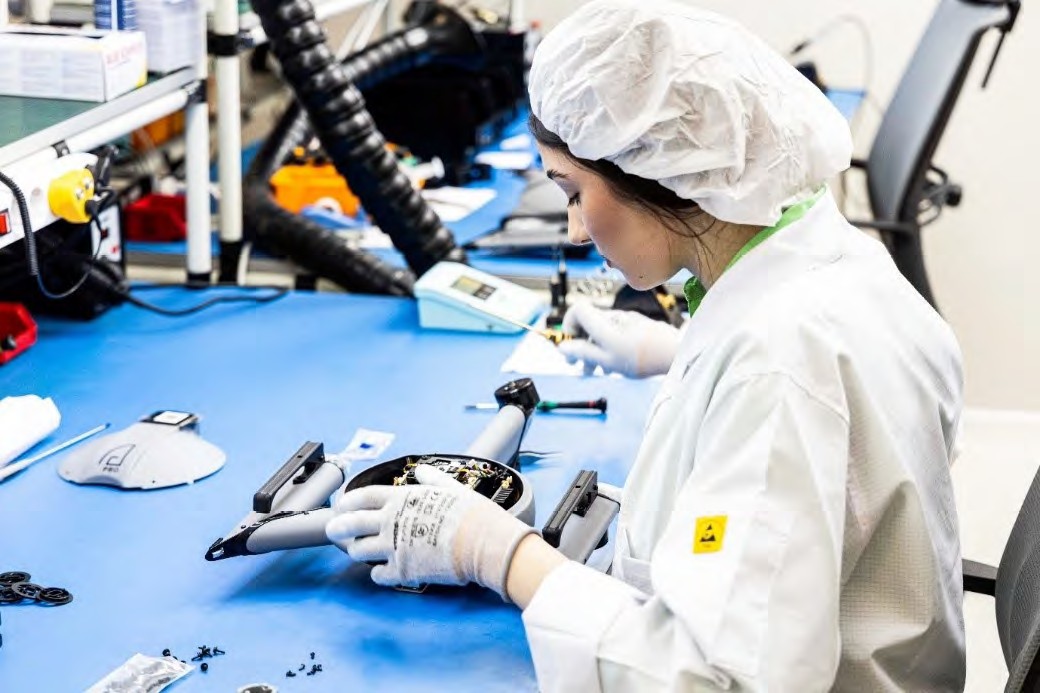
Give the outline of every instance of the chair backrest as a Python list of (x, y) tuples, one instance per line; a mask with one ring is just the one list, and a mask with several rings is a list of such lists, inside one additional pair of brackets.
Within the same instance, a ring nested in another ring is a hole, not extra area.
[(879, 127), (867, 161), (867, 181), (873, 217), (883, 221), (912, 221), (916, 219), (916, 206), (925, 175), (963, 85), (982, 36), (987, 30), (1008, 20), (1011, 12), (1005, 4), (983, 0), (941, 0), (901, 80)]
[(1040, 648), (1040, 471), (1038, 471), (1027, 494), (1010, 535), (997, 570), (995, 598), (996, 616), (999, 636), (1005, 660), (1010, 673), (1006, 689), (1009, 693), (1021, 691), (1040, 691), (1040, 659), (1037, 655)]

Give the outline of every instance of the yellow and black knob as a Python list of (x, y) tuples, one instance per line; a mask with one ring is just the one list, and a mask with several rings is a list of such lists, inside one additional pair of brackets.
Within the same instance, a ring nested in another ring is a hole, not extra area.
[(95, 183), (93, 174), (88, 169), (77, 169), (61, 175), (52, 180), (48, 190), (48, 203), (51, 210), (54, 215), (71, 223), (86, 223), (90, 221), (94, 205), (90, 204), (95, 198)]

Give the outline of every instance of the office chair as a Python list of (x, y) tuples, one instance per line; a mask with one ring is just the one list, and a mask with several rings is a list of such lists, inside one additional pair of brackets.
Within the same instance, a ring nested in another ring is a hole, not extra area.
[(965, 81), (982, 36), (991, 29), (1000, 30), (1001, 36), (983, 83), (985, 88), (1004, 39), (1013, 27), (1021, 6), (1020, 0), (941, 0), (900, 82), (880, 125), (867, 160), (853, 160), (852, 166), (865, 171), (873, 220), (849, 220), (856, 226), (878, 230), (899, 269), (929, 303), (935, 304), (922, 256), (921, 228), (936, 219), (945, 205), (956, 206), (961, 200), (961, 187), (950, 181), (947, 174), (932, 163), (932, 159)]
[(1040, 471), (1037, 472), (1007, 541), (998, 568), (966, 559), (963, 563), (965, 591), (995, 596), (995, 609), (1000, 641), (1009, 673), (1009, 678), (1004, 689), (1006, 693), (1033, 692), (1040, 691), (1040, 614)]

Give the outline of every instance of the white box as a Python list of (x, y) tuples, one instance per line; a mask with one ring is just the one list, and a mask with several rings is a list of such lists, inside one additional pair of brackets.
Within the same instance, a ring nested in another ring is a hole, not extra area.
[(94, 31), (11, 25), (0, 31), (0, 94), (100, 102), (109, 100), (144, 84), (147, 77), (147, 52), (144, 33), (135, 31)]
[(148, 67), (150, 71), (163, 73), (195, 64), (204, 50), (201, 42), (205, 39), (202, 20), (202, 9), (199, 0), (136, 0), (137, 26), (147, 36)]

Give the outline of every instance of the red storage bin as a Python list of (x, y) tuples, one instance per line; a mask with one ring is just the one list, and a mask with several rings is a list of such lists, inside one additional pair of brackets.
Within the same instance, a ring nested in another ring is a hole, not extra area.
[(124, 211), (125, 236), (129, 240), (155, 242), (163, 242), (184, 240), (186, 236), (186, 204), (184, 196), (172, 196), (152, 193), (144, 196), (127, 206)]
[(27, 309), (22, 304), (14, 303), (0, 302), (0, 365), (5, 364), (34, 344), (37, 338), (37, 326)]

